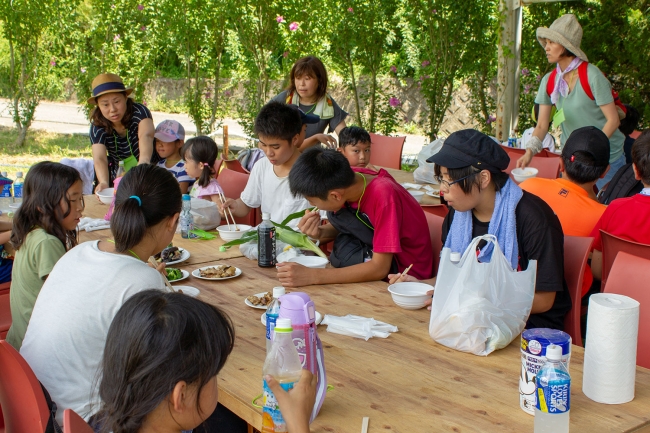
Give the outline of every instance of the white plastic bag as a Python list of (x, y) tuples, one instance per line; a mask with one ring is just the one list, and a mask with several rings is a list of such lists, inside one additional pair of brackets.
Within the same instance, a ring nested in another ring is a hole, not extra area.
[(216, 203), (205, 199), (191, 198), (191, 212), (194, 222), (194, 227), (201, 230), (211, 230), (219, 226), (221, 219)]
[[(537, 260), (530, 260), (527, 270), (518, 272), (512, 269), (510, 263), (502, 253), (495, 236), (487, 235), (473, 239), (458, 264), (450, 261), (451, 250), (447, 247), (443, 249), (432, 305), (429, 329), (430, 336), (438, 343), (457, 350), (484, 356), (507, 345), (520, 334), (531, 311), (535, 288)], [(492, 242), (494, 246), (490, 263), (479, 263), (475, 251), (480, 240)]]
[(438, 184), (434, 179), (434, 168), (435, 164), (426, 162), (426, 160), (435, 154), (441, 149), (445, 139), (440, 138), (426, 145), (418, 154), (418, 168), (415, 169), (413, 174), (415, 182)]

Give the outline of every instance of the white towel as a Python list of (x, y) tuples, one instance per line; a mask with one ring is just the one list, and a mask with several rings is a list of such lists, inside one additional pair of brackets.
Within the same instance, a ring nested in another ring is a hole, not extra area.
[(106, 229), (110, 229), (110, 222), (103, 219), (95, 219), (87, 217), (84, 217), (80, 219), (78, 226), (78, 230), (84, 230), (87, 232)]
[(83, 183), (83, 194), (88, 195), (93, 194), (94, 168), (94, 164), (92, 159), (78, 158), (73, 159), (69, 158), (63, 158), (59, 163), (75, 168), (79, 172)]

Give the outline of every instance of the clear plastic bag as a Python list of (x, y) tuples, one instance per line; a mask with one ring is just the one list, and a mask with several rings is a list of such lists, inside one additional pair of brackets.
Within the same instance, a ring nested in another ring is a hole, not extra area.
[(191, 211), (194, 221), (194, 227), (203, 230), (212, 230), (220, 225), (221, 219), (216, 203), (205, 199), (191, 198)]
[(413, 175), (415, 182), (437, 184), (434, 178), (434, 168), (435, 164), (426, 162), (426, 160), (435, 154), (441, 149), (445, 139), (438, 139), (423, 147), (423, 148), (418, 155), (418, 168), (415, 169)]
[[(535, 288), (537, 261), (531, 260), (526, 271), (515, 272), (502, 252), (495, 237), (491, 234), (473, 239), (458, 264), (454, 263), (450, 260), (451, 249), (447, 248), (443, 249), (432, 305), (429, 329), (430, 336), (437, 342), (451, 348), (483, 356), (506, 346), (521, 333), (531, 310)], [(482, 240), (493, 243), (494, 247), (490, 263), (479, 263), (476, 254), (477, 245)]]

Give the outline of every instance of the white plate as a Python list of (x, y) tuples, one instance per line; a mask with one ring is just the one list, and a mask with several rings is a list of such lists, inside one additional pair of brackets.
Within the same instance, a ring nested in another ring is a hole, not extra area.
[(189, 259), (190, 257), (190, 252), (182, 248), (179, 248), (180, 252), (181, 250), (181, 255), (180, 259), (173, 261), (164, 263), (167, 265), (171, 265), (175, 264), (180, 263)]
[(237, 277), (241, 275), (242, 273), (241, 269), (235, 267), (236, 271), (234, 276), (227, 277), (221, 278), (213, 278), (201, 277), (200, 275), (200, 271), (206, 269), (213, 268), (220, 265), (213, 265), (211, 266), (207, 266), (197, 269), (196, 269), (192, 272), (192, 276), (201, 279), (215, 281), (225, 280)]
[(172, 284), (183, 280), (188, 278), (189, 276), (189, 272), (181, 269), (182, 277), (178, 279), (169, 282), (172, 283)]
[[(250, 307), (258, 309), (264, 309), (266, 310), (268, 306), (260, 305), (255, 305), (250, 302), (246, 297), (245, 300), (245, 304)], [(255, 296), (259, 297), (258, 298), (263, 296), (268, 292), (263, 292), (253, 295)]]
[(196, 288), (192, 286), (173, 286), (176, 291), (182, 290), (182, 293), (192, 297), (197, 297), (200, 293), (199, 289)]
[[(316, 314), (315, 320), (315, 324), (318, 325), (322, 322), (323, 318), (323, 316), (320, 312), (316, 311), (315, 316)], [(266, 313), (263, 313), (261, 316), (261, 322), (265, 327), (266, 325)]]
[(440, 194), (439, 191), (429, 191), (425, 193), (427, 194), (426, 195), (437, 198), (440, 198)]

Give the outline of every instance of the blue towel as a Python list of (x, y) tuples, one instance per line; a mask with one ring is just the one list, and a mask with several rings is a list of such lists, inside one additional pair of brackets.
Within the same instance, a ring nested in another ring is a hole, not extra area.
[[(513, 270), (518, 268), (518, 251), (515, 210), (519, 201), (523, 195), (522, 189), (509, 178), (503, 188), (496, 194), (494, 211), (488, 227), (488, 234), (495, 235), (504, 254), (511, 264)], [(453, 220), (444, 246), (450, 248), (452, 252), (458, 252), (463, 253), (469, 245), (472, 239), (472, 210), (464, 212), (455, 212)], [(493, 244), (489, 243), (481, 251), (478, 257), (479, 261), (489, 261), (493, 248)]]

